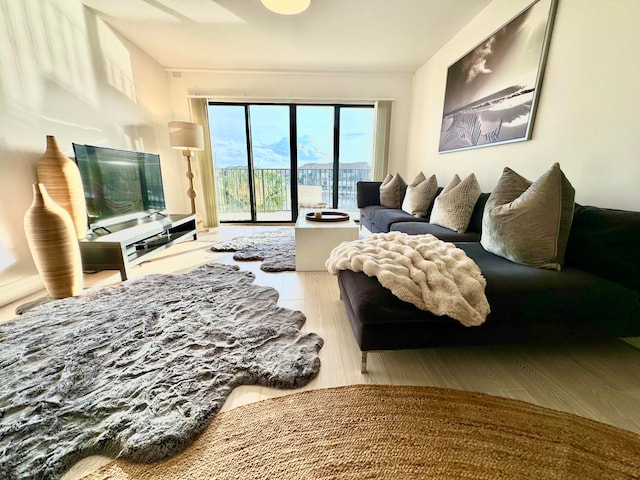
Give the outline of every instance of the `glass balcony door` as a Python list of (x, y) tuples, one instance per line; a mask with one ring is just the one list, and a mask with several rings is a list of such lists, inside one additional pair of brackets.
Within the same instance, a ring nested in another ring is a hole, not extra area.
[(359, 210), (357, 206), (356, 185), (358, 181), (370, 181), (372, 177), (373, 143), (373, 137), (375, 122), (375, 110), (370, 107), (343, 107), (339, 109), (338, 124), (338, 159), (336, 196), (334, 200), (334, 205), (341, 210), (350, 213), (352, 218), (359, 218)]
[(291, 193), (291, 177), (292, 161), (290, 139), (290, 107), (285, 105), (249, 105), (249, 120), (251, 140), (251, 163), (255, 196), (255, 217), (257, 222), (279, 221), (292, 222)]
[(243, 105), (226, 104), (222, 105), (209, 105), (209, 126), (213, 155), (216, 202), (218, 206), (218, 219), (223, 222), (234, 221), (242, 221), (249, 222), (253, 220), (255, 214), (253, 210), (254, 199), (252, 178), (249, 174), (248, 130), (246, 121), (247, 107)]
[(320, 209), (333, 206), (334, 160), (334, 106), (296, 106), (297, 156), (297, 187), (298, 197), (297, 201), (299, 210)]
[(221, 222), (292, 222), (291, 193), (291, 179), (292, 161), (290, 143), (290, 107), (285, 105), (209, 104), (210, 135), (212, 144), (218, 215)]
[(210, 103), (209, 115), (219, 219), (223, 222), (295, 222), (300, 209), (317, 208), (339, 208), (354, 214), (357, 219), (356, 182), (371, 179), (374, 111), (373, 106), (269, 104), (226, 104)]

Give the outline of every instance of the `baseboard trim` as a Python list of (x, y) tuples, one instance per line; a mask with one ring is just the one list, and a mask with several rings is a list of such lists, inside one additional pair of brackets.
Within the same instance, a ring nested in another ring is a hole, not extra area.
[(39, 275), (32, 275), (30, 276), (21, 278), (2, 285), (0, 285), (0, 306), (4, 306), (44, 289), (44, 287)]

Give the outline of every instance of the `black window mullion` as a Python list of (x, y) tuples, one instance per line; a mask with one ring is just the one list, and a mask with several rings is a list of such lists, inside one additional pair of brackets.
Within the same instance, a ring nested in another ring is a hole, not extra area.
[(250, 206), (251, 222), (257, 222), (257, 212), (255, 195), (254, 176), (254, 168), (250, 122), (250, 109), (248, 104), (244, 104), (245, 114), (245, 123), (247, 147), (248, 179), (249, 184)]
[(333, 208), (338, 208), (339, 190), (339, 158), (340, 120), (340, 106), (334, 106), (334, 133), (333, 140), (334, 146), (333, 150), (334, 154), (333, 163), (333, 189), (332, 196)]
[(289, 104), (290, 136), (290, 182), (291, 202), (292, 218), (293, 222), (297, 222), (298, 210), (298, 193), (297, 189), (298, 181), (297, 143), (297, 112), (295, 104)]

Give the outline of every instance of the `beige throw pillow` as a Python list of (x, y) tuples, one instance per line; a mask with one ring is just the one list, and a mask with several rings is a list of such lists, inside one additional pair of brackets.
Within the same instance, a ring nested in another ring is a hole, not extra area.
[(404, 197), (407, 185), (399, 174), (392, 176), (389, 173), (380, 186), (380, 204), (388, 208), (394, 208), (398, 209), (401, 207)]
[(428, 180), (421, 171), (413, 182), (406, 187), (406, 192), (402, 206), (402, 210), (417, 217), (424, 217), (426, 214), (436, 194), (438, 186), (436, 177), (433, 174)]
[(533, 183), (506, 167), (499, 181), (489, 198), (485, 207), (481, 240), (481, 245), (488, 251), (517, 263), (533, 267), (560, 270), (562, 265), (573, 217), (575, 190), (562, 172), (557, 162), (552, 167)]
[(481, 193), (481, 189), (474, 174), (471, 174), (461, 181), (460, 177), (456, 174), (449, 183), (435, 199), (433, 208), (429, 222), (454, 230), (460, 233), (464, 233), (468, 226), (476, 203)]
[(382, 186), (390, 182), (393, 177), (389, 172), (383, 180), (381, 186)]

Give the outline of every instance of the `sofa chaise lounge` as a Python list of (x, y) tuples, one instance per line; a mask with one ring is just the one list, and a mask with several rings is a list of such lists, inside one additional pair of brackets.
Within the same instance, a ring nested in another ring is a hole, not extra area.
[(566, 250), (564, 266), (560, 272), (521, 265), (489, 252), (479, 243), (484, 205), (489, 194), (481, 194), (469, 228), (476, 236), (474, 241), (467, 241), (470, 236), (428, 223), (427, 219), (417, 219), (409, 214), (380, 206), (375, 194), (380, 182), (361, 182), (358, 186), (358, 204), (361, 209), (361, 223), (373, 232), (398, 231), (414, 234), (429, 233), (445, 241), (453, 242), (476, 262), (487, 282), (485, 293), (492, 311), (481, 326), (467, 327), (448, 317), (435, 315), (400, 300), (378, 282), (377, 278), (348, 270), (339, 271), (338, 278), (340, 292), (355, 338), (362, 353), (362, 372), (366, 371), (367, 352), (374, 351), (447, 346), (550, 341), (567, 341), (606, 336), (626, 337), (640, 335), (640, 212), (635, 212), (576, 205)]

